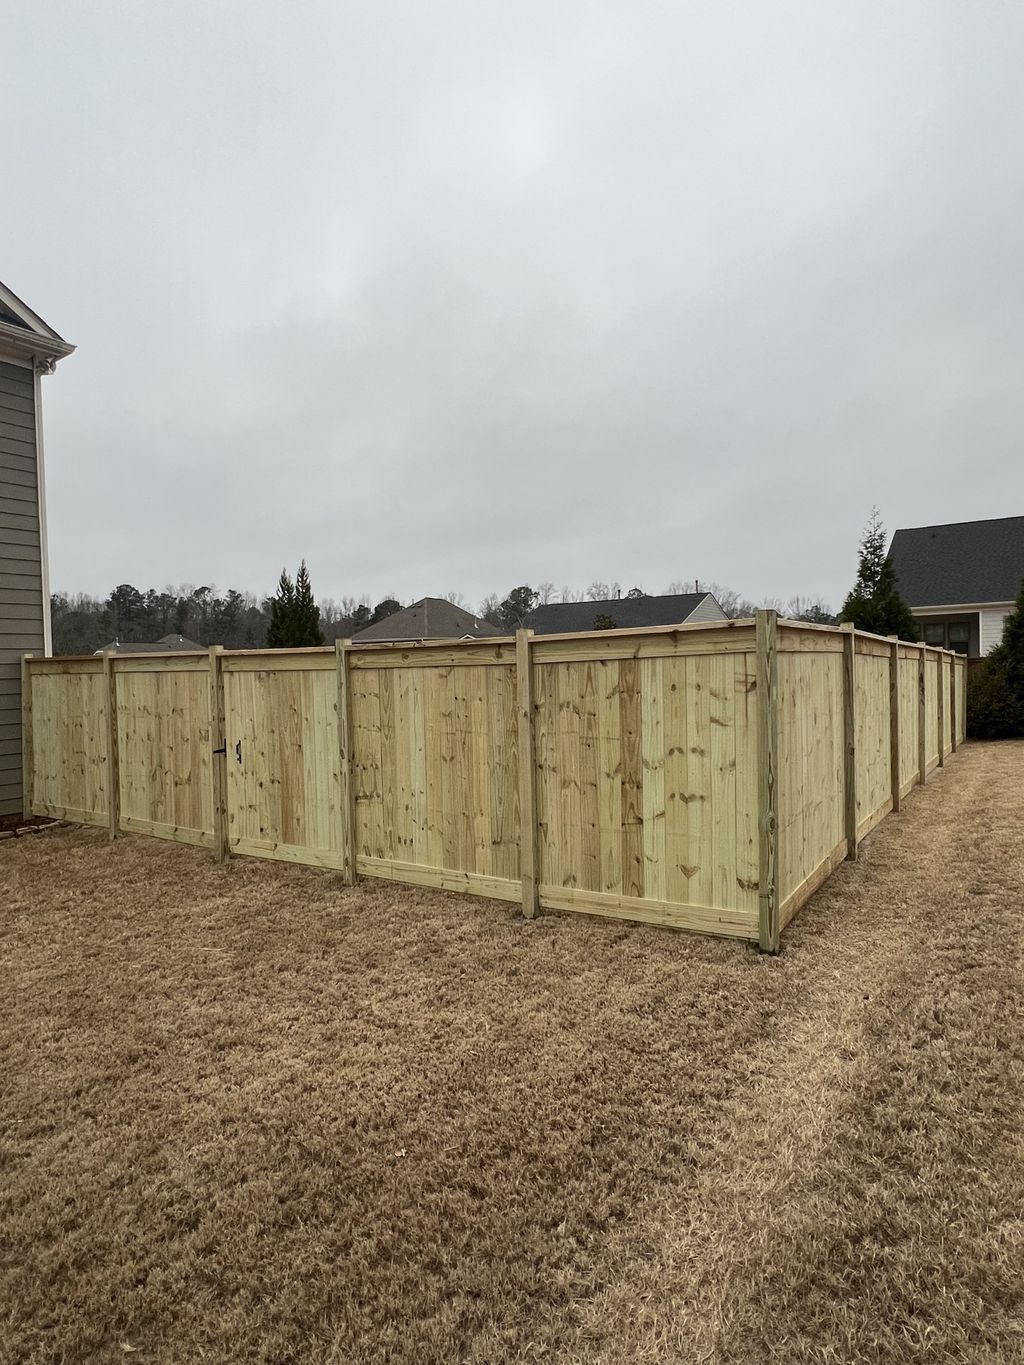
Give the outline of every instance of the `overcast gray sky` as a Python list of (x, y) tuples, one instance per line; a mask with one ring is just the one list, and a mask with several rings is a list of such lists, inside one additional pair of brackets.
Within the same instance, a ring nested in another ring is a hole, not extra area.
[(45, 384), (52, 579), (56, 589), (105, 594), (113, 584), (207, 583), (263, 592), (305, 555), (318, 596), (488, 592), (543, 580), (583, 587), (595, 578), (662, 591), (674, 579), (715, 579), (753, 597), (819, 592), (836, 605), (854, 577), (857, 538), (875, 501), (888, 527), (1024, 513), (1024, 156), (1024, 8), (1019, 3), (895, 0), (651, 3), (646, 0), (368, 0), (364, 3), (248, 0), (50, 0), (4, 13), (1, 278), (79, 349)]

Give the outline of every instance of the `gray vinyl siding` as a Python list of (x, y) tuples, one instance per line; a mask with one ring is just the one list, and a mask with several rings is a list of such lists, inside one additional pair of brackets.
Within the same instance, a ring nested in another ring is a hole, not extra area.
[(692, 613), (686, 618), (686, 624), (721, 621), (726, 618), (725, 613), (712, 595), (708, 594)]
[(0, 815), (22, 813), (20, 661), (24, 652), (42, 653), (44, 648), (43, 619), (43, 586), (38, 507), (34, 387), (32, 370), (0, 362)]

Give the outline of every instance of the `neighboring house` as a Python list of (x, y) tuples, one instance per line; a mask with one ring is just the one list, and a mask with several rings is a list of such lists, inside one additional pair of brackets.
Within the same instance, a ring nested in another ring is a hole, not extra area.
[(714, 596), (706, 591), (687, 594), (623, 597), (607, 600), (553, 603), (538, 606), (527, 619), (526, 625), (537, 634), (548, 634), (591, 631), (598, 628), (613, 628), (633, 628), (713, 622), (727, 619), (726, 614)]
[(95, 651), (97, 655), (113, 652), (119, 655), (149, 653), (176, 652), (207, 652), (207, 648), (178, 634), (169, 634), (154, 642), (121, 642), (116, 640)]
[(1024, 576), (1024, 516), (896, 530), (888, 555), (895, 569), (900, 590), (919, 626), (923, 642), (973, 657), (985, 656), (1002, 641), (1004, 621), (1012, 609)]
[(464, 610), (443, 599), (426, 597), (353, 635), (352, 643), (417, 643), (432, 640), (462, 640), (500, 636), (503, 632), (491, 623)]
[(21, 764), (21, 656), (26, 653), (41, 655), (52, 653), (49, 599), (41, 399), (41, 378), (74, 349), (7, 288), (0, 283), (0, 816), (23, 814)]

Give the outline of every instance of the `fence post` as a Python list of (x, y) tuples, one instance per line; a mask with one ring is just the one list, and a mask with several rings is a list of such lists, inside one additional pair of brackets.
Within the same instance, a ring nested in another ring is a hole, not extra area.
[(353, 756), (349, 666), (348, 660), (351, 644), (350, 639), (337, 639), (335, 643), (337, 683), (337, 723), (339, 760), (342, 873), (344, 881), (351, 886), (355, 883), (356, 874), (354, 791), (352, 779), (352, 760)]
[(917, 733), (918, 743), (918, 767), (919, 771), (918, 780), (920, 786), (926, 782), (927, 759), (926, 730), (926, 683), (927, 647), (921, 643), (918, 664), (918, 678), (919, 688)]
[(118, 832), (120, 819), (120, 785), (116, 685), (114, 666), (115, 652), (107, 649), (103, 655), (103, 668), (106, 687), (107, 735), (106, 751), (107, 763), (107, 795), (109, 840), (114, 840)]
[(32, 684), (29, 663), (33, 656), (29, 654), (23, 654), (21, 662), (22, 791), (22, 816), (26, 819), (33, 814), (34, 794), (34, 752), (32, 726)]
[(942, 681), (942, 672), (944, 665), (945, 650), (938, 652), (936, 660), (937, 672), (937, 682), (936, 686), (937, 700), (938, 752), (938, 762), (940, 767), (944, 767), (945, 747), (945, 694)]
[(520, 867), (523, 913), (528, 918), (534, 918), (538, 909), (536, 790), (534, 727), (534, 710), (530, 646), (533, 630), (521, 629), (516, 631), (516, 673), (518, 728), (518, 752), (520, 803)]
[(856, 635), (853, 623), (844, 623), (841, 627), (843, 633), (844, 764), (844, 820), (848, 860), (857, 860), (857, 832), (858, 820), (856, 754)]
[(953, 652), (950, 659), (950, 692), (949, 703), (951, 720), (950, 725), (951, 752), (956, 754), (958, 747), (958, 712), (956, 702), (956, 676), (959, 656)]
[(209, 648), (211, 775), (214, 853), (218, 862), (224, 861), (228, 854), (227, 765), (226, 749), (227, 741), (223, 677), (223, 647), (215, 645)]
[(892, 807), (894, 814), (901, 810), (901, 752), (902, 746), (899, 687), (899, 643), (898, 636), (890, 636), (890, 676), (889, 681), (890, 703), (890, 776)]
[(778, 953), (780, 938), (780, 910), (778, 854), (777, 766), (778, 760), (778, 698), (777, 613), (772, 610), (758, 609), (755, 619), (756, 670), (755, 678), (758, 713), (759, 943), (763, 952)]

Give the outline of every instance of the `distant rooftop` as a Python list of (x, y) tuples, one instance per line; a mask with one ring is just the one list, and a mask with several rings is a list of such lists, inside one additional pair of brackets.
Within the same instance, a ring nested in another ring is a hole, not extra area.
[(685, 623), (710, 595), (704, 592), (672, 594), (544, 604), (534, 609), (525, 624), (537, 634), (549, 634), (593, 631), (597, 618), (603, 617), (614, 622), (615, 627), (624, 629), (681, 624)]
[(409, 607), (399, 611), (353, 635), (353, 643), (396, 642), (493, 637), (503, 634), (499, 628), (444, 599), (425, 597)]
[(205, 646), (177, 634), (169, 634), (154, 642), (122, 642), (115, 640), (95, 652), (99, 654), (112, 651), (120, 655), (165, 652), (207, 652)]

